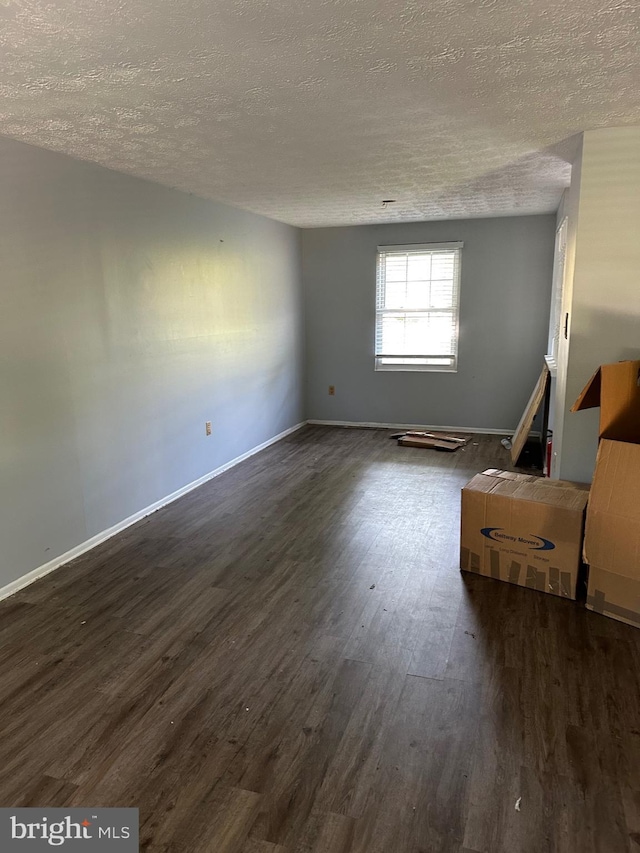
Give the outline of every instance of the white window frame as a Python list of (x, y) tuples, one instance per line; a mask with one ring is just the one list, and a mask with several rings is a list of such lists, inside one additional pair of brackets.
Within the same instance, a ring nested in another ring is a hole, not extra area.
[[(378, 246), (376, 268), (376, 316), (374, 341), (375, 371), (422, 372), (440, 372), (455, 373), (458, 367), (459, 319), (461, 266), (463, 242), (448, 242), (446, 243), (431, 243)], [(415, 309), (387, 309), (383, 307), (384, 297), (384, 284), (383, 265), (387, 255), (395, 253), (401, 255), (444, 252), (451, 253), (453, 250), (457, 255), (454, 270), (452, 303), (450, 308), (442, 309), (423, 308)], [(381, 320), (385, 315), (415, 313), (446, 313), (453, 312), (454, 317), (453, 336), (453, 350), (452, 354), (415, 353), (410, 356), (378, 352), (379, 331)], [(451, 363), (447, 365), (422, 363), (408, 364), (387, 363), (384, 359), (394, 358), (451, 358)]]

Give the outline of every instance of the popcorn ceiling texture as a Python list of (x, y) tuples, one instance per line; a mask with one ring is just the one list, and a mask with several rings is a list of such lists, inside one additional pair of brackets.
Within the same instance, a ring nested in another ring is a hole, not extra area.
[[(553, 212), (571, 171), (559, 143), (584, 129), (640, 123), (639, 9), (637, 0), (451, 0), (429, 3), (422, 0), (129, 0), (0, 0), (0, 134), (61, 152), (301, 226), (313, 226)], [(382, 209), (383, 198), (397, 198), (397, 204)]]

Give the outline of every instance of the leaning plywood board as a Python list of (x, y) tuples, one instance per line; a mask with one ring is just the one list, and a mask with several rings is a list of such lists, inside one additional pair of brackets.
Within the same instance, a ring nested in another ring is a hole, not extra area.
[(523, 449), (529, 435), (533, 422), (534, 418), (540, 407), (544, 398), (550, 378), (549, 370), (545, 362), (541, 373), (512, 439), (511, 456), (512, 463), (515, 465)]

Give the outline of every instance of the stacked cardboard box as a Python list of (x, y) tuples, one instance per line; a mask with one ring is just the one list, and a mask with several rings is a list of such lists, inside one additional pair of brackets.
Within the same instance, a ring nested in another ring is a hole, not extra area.
[(575, 600), (580, 566), (585, 507), (588, 499), (589, 486), (490, 469), (472, 478), (462, 492), (461, 569)]
[(640, 361), (627, 361), (601, 366), (591, 379), (574, 405), (572, 411), (600, 406), (600, 441), (595, 471), (587, 513), (584, 547), (584, 559), (589, 565), (587, 608), (640, 628)]
[[(572, 411), (600, 407), (599, 447), (593, 483), (590, 490), (586, 485), (540, 478), (490, 469), (472, 479), (462, 492), (461, 569), (569, 598), (575, 598), (582, 553), (589, 568), (587, 608), (640, 628), (640, 364), (639, 360), (601, 366), (591, 379), (574, 405)], [(582, 535), (586, 507), (586, 525)]]

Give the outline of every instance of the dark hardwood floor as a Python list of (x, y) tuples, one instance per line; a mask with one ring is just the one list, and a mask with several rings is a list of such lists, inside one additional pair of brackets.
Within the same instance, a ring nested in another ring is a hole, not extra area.
[(306, 427), (0, 604), (0, 806), (139, 806), (142, 850), (220, 853), (631, 853), (640, 850), (640, 632), (560, 599), (458, 571), (459, 490), (475, 471), (509, 465), (497, 438), (475, 437), (466, 449), (452, 454), (398, 447), (382, 431)]

